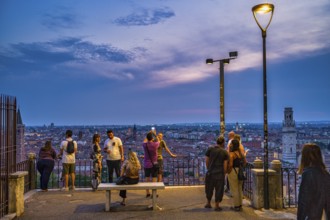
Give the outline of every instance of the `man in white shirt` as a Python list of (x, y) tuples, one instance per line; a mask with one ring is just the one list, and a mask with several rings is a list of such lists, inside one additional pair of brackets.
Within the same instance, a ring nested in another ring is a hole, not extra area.
[(106, 160), (108, 169), (109, 181), (111, 184), (113, 181), (113, 171), (115, 171), (117, 179), (120, 175), (120, 170), (121, 164), (124, 160), (124, 152), (121, 139), (117, 137), (115, 137), (113, 131), (108, 129), (107, 134), (109, 138), (105, 141), (104, 146), (104, 150), (107, 154), (107, 158)]
[[(64, 179), (64, 188), (61, 190), (68, 191), (69, 191), (68, 182), (69, 184), (69, 174), (71, 177), (71, 182), (72, 186), (71, 189), (75, 191), (75, 154), (77, 151), (77, 142), (72, 140), (72, 131), (67, 129), (66, 134), (66, 139), (61, 142), (60, 149), (60, 154), (62, 157), (62, 159), (63, 171), (62, 171)], [(69, 142), (73, 142), (74, 147), (74, 151), (73, 153), (69, 153), (68, 154), (67, 149)]]
[(235, 132), (234, 131), (230, 131), (228, 134), (228, 138), (227, 149), (226, 149), (229, 153), (230, 151), (230, 145), (232, 140), (233, 140), (235, 136)]

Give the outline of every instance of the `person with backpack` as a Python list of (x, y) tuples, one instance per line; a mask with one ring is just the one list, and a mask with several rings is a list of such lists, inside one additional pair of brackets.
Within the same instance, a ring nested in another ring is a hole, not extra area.
[(207, 171), (205, 179), (205, 192), (207, 200), (207, 205), (206, 203), (205, 208), (212, 208), (211, 203), (212, 195), (215, 190), (215, 211), (220, 211), (223, 209), (219, 205), (223, 198), (224, 190), (225, 179), (225, 175), (227, 171), (227, 166), (229, 158), (228, 153), (224, 148), (225, 140), (223, 136), (217, 137), (217, 145), (208, 148), (205, 154), (205, 159), (206, 163)]
[(67, 129), (66, 134), (66, 139), (61, 142), (60, 149), (60, 154), (62, 157), (63, 173), (62, 171), (64, 178), (64, 186), (61, 191), (69, 191), (69, 174), (71, 178), (71, 185), (72, 183), (71, 189), (75, 191), (75, 155), (77, 151), (77, 142), (72, 139), (72, 131)]

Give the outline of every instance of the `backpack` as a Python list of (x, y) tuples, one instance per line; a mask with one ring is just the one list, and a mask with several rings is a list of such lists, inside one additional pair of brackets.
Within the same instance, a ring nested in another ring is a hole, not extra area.
[(66, 152), (69, 154), (75, 153), (74, 152), (74, 142), (72, 141), (68, 141)]

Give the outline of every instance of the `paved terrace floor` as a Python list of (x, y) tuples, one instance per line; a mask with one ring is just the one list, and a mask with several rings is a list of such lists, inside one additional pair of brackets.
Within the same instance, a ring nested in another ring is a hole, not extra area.
[(237, 212), (230, 210), (231, 202), (231, 198), (225, 195), (221, 206), (223, 210), (219, 212), (209, 209), (204, 208), (205, 202), (204, 186), (196, 186), (192, 187), (166, 187), (166, 189), (157, 191), (159, 195), (158, 202), (160, 209), (153, 211), (147, 207), (153, 202), (150, 198), (145, 198), (145, 191), (127, 191), (128, 198), (125, 206), (120, 205), (121, 198), (118, 191), (112, 191), (112, 201), (111, 212), (105, 212), (105, 191), (99, 191), (94, 192), (89, 189), (76, 189), (76, 191), (63, 192), (58, 190), (51, 190), (47, 192), (36, 191), (27, 193), (25, 201), (25, 213), (17, 219), (28, 220), (32, 220), (45, 219), (49, 220), (76, 219), (82, 220), (87, 219), (99, 220), (106, 219), (114, 219), (118, 220), (123, 219), (168, 219), (173, 220), (178, 219), (201, 220), (205, 219), (209, 220), (216, 219), (236, 220), (247, 219), (251, 220), (266, 219), (296, 219), (295, 210), (288, 210), (265, 212), (251, 208), (248, 200), (244, 200), (243, 211)]

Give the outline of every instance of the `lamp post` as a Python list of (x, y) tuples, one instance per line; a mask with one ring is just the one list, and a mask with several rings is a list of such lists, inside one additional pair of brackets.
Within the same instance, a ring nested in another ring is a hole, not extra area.
[[(264, 126), (264, 181), (264, 209), (269, 209), (269, 190), (268, 161), (268, 126), (267, 103), (267, 86), (266, 51), (266, 33), (267, 29), (271, 22), (273, 15), (274, 9), (274, 5), (272, 4), (266, 3), (264, 4), (259, 4), (253, 7), (252, 10), (254, 18), (262, 33), (263, 45), (263, 104), (264, 122), (263, 120)], [(268, 22), (266, 21), (265, 26), (261, 25), (260, 21), (258, 21), (257, 14), (264, 15), (269, 15)]]
[(224, 102), (224, 64), (229, 64), (231, 59), (235, 59), (237, 57), (238, 53), (237, 51), (232, 51), (234, 52), (229, 52), (229, 58), (227, 58), (219, 60), (214, 60), (211, 58), (206, 59), (206, 64), (212, 64), (215, 62), (219, 62), (220, 81), (220, 133), (223, 137), (224, 136), (225, 130), (225, 121)]

